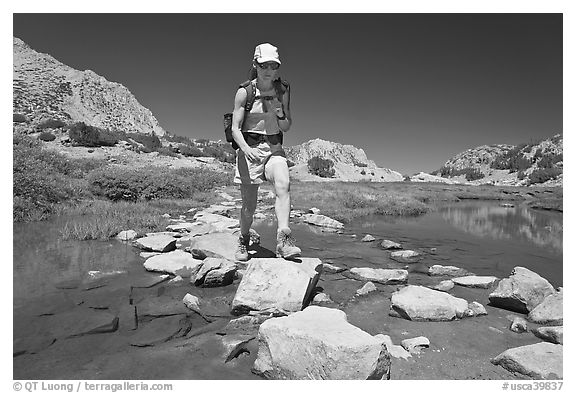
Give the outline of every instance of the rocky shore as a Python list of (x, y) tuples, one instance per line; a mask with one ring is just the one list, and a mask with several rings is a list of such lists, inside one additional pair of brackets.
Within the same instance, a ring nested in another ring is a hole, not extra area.
[[(15, 378), (46, 378), (50, 371), (48, 359), (58, 352), (60, 364), (71, 359), (70, 349), (84, 348), (101, 340), (125, 350), (106, 350), (94, 360), (53, 377), (64, 378), (148, 378), (188, 379), (205, 378), (208, 366), (222, 378), (247, 379), (257, 377), (272, 379), (562, 379), (563, 346), (563, 291), (529, 269), (517, 265), (508, 277), (477, 275), (460, 267), (429, 263), (434, 251), (406, 250), (397, 239), (381, 239), (368, 235), (356, 241), (373, 245), (397, 265), (378, 268), (363, 266), (347, 267), (304, 256), (292, 262), (274, 257), (274, 253), (261, 245), (259, 233), (251, 232), (250, 259), (246, 264), (234, 259), (239, 223), (234, 217), (241, 203), (238, 197), (221, 191), (217, 203), (202, 211), (190, 210), (184, 216), (174, 217), (164, 232), (139, 234), (127, 228), (117, 236), (118, 240), (141, 250), (142, 266), (139, 273), (128, 278), (125, 271), (93, 272), (87, 280), (58, 283), (60, 294), (26, 309), (27, 317), (15, 323)], [(343, 224), (313, 209), (292, 211), (292, 221), (314, 226), (318, 231), (353, 237)], [(273, 216), (273, 193), (262, 191), (257, 220)], [(170, 358), (191, 361), (192, 369), (169, 366), (154, 369), (155, 362)], [(137, 355), (140, 368), (129, 367), (124, 361)], [(486, 343), (501, 349), (492, 355), (486, 352)], [(40, 365), (34, 372), (24, 366), (36, 361)]]

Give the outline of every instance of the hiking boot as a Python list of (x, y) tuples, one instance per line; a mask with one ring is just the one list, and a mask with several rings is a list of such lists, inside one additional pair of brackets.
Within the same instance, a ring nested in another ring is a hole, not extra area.
[(285, 228), (278, 231), (277, 238), (276, 257), (281, 258), (287, 259), (294, 258), (300, 256), (301, 252), (300, 248), (296, 247), (295, 240), (292, 236), (290, 228)]
[(244, 235), (240, 234), (238, 240), (238, 245), (235, 254), (235, 259), (239, 261), (244, 262), (248, 260), (249, 256), (247, 248), (248, 248), (250, 239), (250, 235)]

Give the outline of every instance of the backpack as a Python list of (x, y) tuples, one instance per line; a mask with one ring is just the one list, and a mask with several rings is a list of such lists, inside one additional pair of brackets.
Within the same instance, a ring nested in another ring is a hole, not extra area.
[[(256, 82), (248, 80), (239, 85), (239, 88), (244, 88), (247, 92), (247, 97), (245, 105), (244, 103), (245, 114), (251, 110), (256, 98)], [(234, 140), (231, 129), (232, 121), (232, 113), (224, 113), (224, 122), (226, 141), (231, 143), (234, 150), (238, 150), (238, 146)], [(283, 96), (289, 88), (289, 83), (279, 78), (273, 81), (273, 85), (276, 92), (276, 96), (281, 102)], [(247, 133), (243, 132), (245, 138)]]

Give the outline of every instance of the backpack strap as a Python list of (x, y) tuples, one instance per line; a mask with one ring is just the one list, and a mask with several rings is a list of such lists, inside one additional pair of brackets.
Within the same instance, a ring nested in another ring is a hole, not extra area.
[(273, 83), (276, 93), (277, 98), (281, 101), (282, 100), (282, 96), (288, 91), (289, 91), (289, 83), (286, 81), (279, 78), (275, 80), (274, 79)]
[(240, 88), (244, 88), (247, 92), (247, 97), (246, 102), (244, 106), (246, 112), (250, 112), (254, 103), (256, 96), (256, 89), (255, 82), (250, 80), (248, 80), (240, 84)]

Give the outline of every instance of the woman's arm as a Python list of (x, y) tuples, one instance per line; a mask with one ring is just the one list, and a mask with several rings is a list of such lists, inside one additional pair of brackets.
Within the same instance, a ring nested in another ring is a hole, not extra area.
[(233, 137), (240, 150), (242, 150), (246, 156), (250, 161), (258, 160), (257, 156), (248, 145), (245, 140), (242, 134), (241, 129), (242, 123), (245, 115), (245, 111), (244, 106), (246, 102), (247, 98), (247, 91), (243, 88), (239, 88), (236, 94), (234, 101), (234, 106), (232, 122), (231, 128)]
[[(279, 128), (284, 132), (288, 131), (292, 124), (291, 112), (290, 107), (290, 86), (288, 86), (285, 92), (282, 97), (282, 101), (281, 110), (277, 111), (278, 121)], [(282, 119), (283, 116), (286, 119)]]

